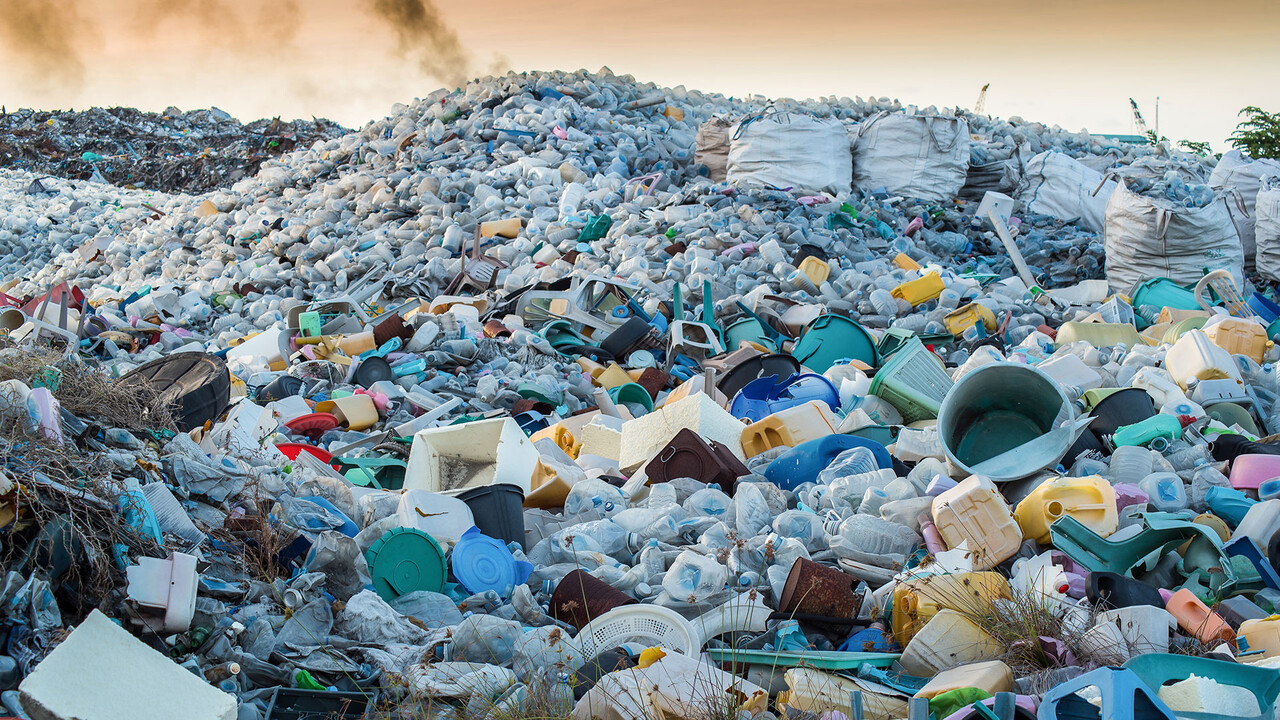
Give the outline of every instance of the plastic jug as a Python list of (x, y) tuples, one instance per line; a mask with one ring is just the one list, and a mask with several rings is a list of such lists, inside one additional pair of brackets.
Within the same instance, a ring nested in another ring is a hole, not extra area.
[(969, 303), (949, 313), (944, 317), (943, 322), (948, 331), (954, 335), (961, 335), (968, 328), (982, 323), (986, 332), (994, 332), (997, 326), (996, 319), (991, 310), (984, 306), (976, 303)]
[(976, 688), (992, 694), (1013, 691), (1013, 670), (1004, 662), (996, 660), (961, 665), (942, 671), (932, 678), (925, 687), (918, 691), (914, 696), (920, 698), (933, 698), (943, 693), (962, 688)]
[(1182, 436), (1183, 428), (1177, 417), (1161, 413), (1153, 416), (1138, 423), (1117, 428), (1112, 437), (1112, 442), (1114, 447), (1131, 446), (1149, 446), (1158, 451), (1168, 447), (1168, 444)]
[(1191, 380), (1207, 380), (1227, 378), (1240, 381), (1236, 365), (1227, 351), (1210, 341), (1209, 337), (1201, 330), (1193, 330), (1183, 335), (1168, 351), (1165, 357), (1164, 366), (1181, 387), (1186, 388)]
[(999, 572), (967, 572), (951, 574), (914, 576), (898, 583), (893, 590), (891, 625), (894, 640), (905, 646), (923, 625), (944, 609), (963, 611), (970, 614), (979, 613), (997, 599), (1012, 599), (1009, 582)]
[(1097, 614), (1096, 624), (1110, 623), (1115, 624), (1128, 645), (1129, 654), (1134, 655), (1153, 652), (1168, 652), (1170, 631), (1176, 624), (1176, 619), (1166, 610), (1158, 606), (1144, 605), (1132, 606), (1103, 611)]
[(1238, 455), (1231, 465), (1230, 482), (1233, 487), (1239, 489), (1259, 489), (1264, 482), (1280, 476), (1280, 455), (1256, 454)]
[(1154, 506), (1157, 511), (1164, 512), (1174, 512), (1185, 510), (1187, 506), (1187, 499), (1184, 482), (1178, 474), (1166, 472), (1158, 472), (1149, 475), (1139, 482), (1139, 486), (1148, 496), (1149, 503)]
[(1058, 477), (1044, 482), (1018, 504), (1015, 515), (1026, 539), (1031, 539), (1047, 545), (1050, 539), (1049, 526), (1061, 516), (1070, 515), (1099, 535), (1107, 537), (1119, 527), (1115, 491), (1111, 484), (1102, 477), (1094, 475), (1087, 477)]
[(749, 458), (779, 446), (793, 447), (835, 433), (840, 420), (823, 401), (811, 401), (769, 415), (745, 428), (742, 433), (742, 444), (745, 455)]
[(1241, 651), (1263, 651), (1261, 656), (1249, 656), (1248, 661), (1253, 662), (1261, 658), (1270, 658), (1280, 655), (1280, 615), (1272, 615), (1263, 619), (1253, 619), (1244, 621), (1239, 628), (1238, 636), (1244, 640), (1247, 645), (1241, 648)]
[(1261, 364), (1269, 344), (1265, 327), (1254, 321), (1235, 317), (1223, 319), (1204, 329), (1204, 333), (1213, 343), (1232, 355), (1244, 355)]
[(938, 297), (946, 288), (945, 284), (937, 273), (928, 273), (920, 278), (902, 283), (890, 291), (893, 297), (905, 300), (913, 306), (916, 306)]
[(933, 521), (944, 541), (953, 549), (965, 542), (975, 570), (985, 570), (995, 566), (1017, 552), (1023, 537), (1022, 531), (1000, 492), (991, 480), (978, 476), (971, 477), (933, 499), (932, 510)]
[(1236, 634), (1225, 620), (1210, 609), (1189, 588), (1182, 588), (1173, 594), (1166, 605), (1166, 610), (1177, 619), (1179, 627), (1184, 631), (1205, 643), (1214, 643), (1223, 642), (1234, 645)]
[(899, 661), (903, 668), (912, 675), (930, 677), (943, 669), (966, 663), (989, 660), (998, 656), (1004, 650), (990, 635), (966, 616), (954, 610), (943, 609), (923, 626), (907, 645)]

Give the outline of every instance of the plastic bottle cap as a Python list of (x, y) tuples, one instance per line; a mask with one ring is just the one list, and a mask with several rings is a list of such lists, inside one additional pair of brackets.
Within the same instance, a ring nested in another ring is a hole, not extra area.
[(515, 560), (510, 550), (498, 540), (482, 534), (475, 526), (466, 531), (452, 551), (451, 566), (455, 577), (471, 594), (492, 590), (505, 596), (516, 586), (526, 581), (533, 568), (530, 563)]

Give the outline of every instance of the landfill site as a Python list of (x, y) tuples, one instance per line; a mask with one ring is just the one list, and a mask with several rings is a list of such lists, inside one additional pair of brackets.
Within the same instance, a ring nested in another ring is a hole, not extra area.
[(221, 110), (4, 111), (0, 133), (0, 716), (36, 720), (1135, 720), (1274, 719), (1280, 671), (1280, 161), (1229, 150), (1219, 156), (962, 109), (904, 105), (886, 98), (763, 99), (660, 86), (608, 71), (507, 73), (432, 92), (354, 130), (323, 119), (240, 122)]

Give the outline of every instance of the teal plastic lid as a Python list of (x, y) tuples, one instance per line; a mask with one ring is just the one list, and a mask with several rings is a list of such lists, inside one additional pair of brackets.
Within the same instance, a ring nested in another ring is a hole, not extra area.
[(437, 541), (427, 533), (411, 528), (394, 528), (386, 533), (367, 550), (365, 555), (375, 590), (383, 600), (389, 601), (407, 593), (423, 590), (439, 593), (443, 591), (447, 573), (447, 567), (444, 553)]
[(454, 575), (460, 584), (473, 594), (493, 590), (508, 598), (516, 586), (527, 581), (533, 568), (530, 563), (516, 560), (509, 549), (501, 541), (482, 534), (478, 528), (473, 526), (464, 533), (451, 552), (450, 564)]

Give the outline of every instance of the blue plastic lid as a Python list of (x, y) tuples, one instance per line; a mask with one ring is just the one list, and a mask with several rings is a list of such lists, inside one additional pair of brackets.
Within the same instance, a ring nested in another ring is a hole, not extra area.
[(493, 589), (504, 597), (509, 597), (516, 586), (527, 581), (533, 568), (531, 563), (516, 560), (509, 549), (500, 541), (481, 533), (479, 529), (473, 526), (464, 533), (451, 552), (450, 563), (454, 576), (470, 592), (474, 594)]

